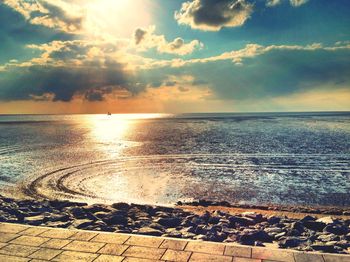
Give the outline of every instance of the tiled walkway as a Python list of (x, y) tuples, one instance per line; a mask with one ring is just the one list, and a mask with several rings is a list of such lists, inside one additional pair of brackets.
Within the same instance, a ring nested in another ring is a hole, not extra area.
[(204, 262), (209, 261), (222, 262), (260, 262), (265, 261), (302, 262), (350, 262), (350, 255), (313, 254), (285, 250), (243, 246), (238, 245), (207, 242), (181, 240), (157, 237), (110, 233), (106, 233), (78, 230), (57, 229), (5, 223), (0, 223), (0, 262), (25, 261), (39, 262), (42, 261), (62, 261), (66, 262), (75, 261), (93, 261), (98, 262), (121, 261), (125, 262), (138, 261), (199, 261)]

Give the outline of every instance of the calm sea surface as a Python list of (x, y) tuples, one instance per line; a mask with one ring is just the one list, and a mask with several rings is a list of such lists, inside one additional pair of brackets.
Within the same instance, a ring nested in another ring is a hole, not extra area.
[(319, 205), (350, 206), (350, 113), (266, 113), (262, 114), (196, 114), (174, 115), (80, 115), (0, 116), (0, 193), (20, 197), (28, 196), (38, 198), (66, 199), (91, 202), (104, 202), (108, 203), (120, 201), (159, 204), (170, 204), (182, 199), (199, 199), (224, 200), (235, 203), (299, 205)]

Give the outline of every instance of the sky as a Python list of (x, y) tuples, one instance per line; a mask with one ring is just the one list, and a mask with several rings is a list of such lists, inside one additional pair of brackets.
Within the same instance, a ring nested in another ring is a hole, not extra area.
[(174, 113), (197, 112), (260, 112), (283, 111), (350, 111), (350, 1), (345, 0), (143, 0), (0, 0), (0, 114), (23, 114), (98, 113)]

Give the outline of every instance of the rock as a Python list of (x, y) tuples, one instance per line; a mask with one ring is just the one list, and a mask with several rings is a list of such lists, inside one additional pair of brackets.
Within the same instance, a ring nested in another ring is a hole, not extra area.
[(255, 246), (265, 247), (265, 245), (260, 241), (255, 241), (254, 243), (254, 247)]
[(204, 235), (197, 235), (192, 238), (195, 240), (203, 240), (203, 241), (207, 240), (207, 237)]
[(182, 233), (182, 238), (190, 239), (196, 236), (194, 233), (186, 232), (184, 233)]
[(180, 218), (176, 217), (170, 217), (168, 218), (160, 218), (155, 220), (154, 222), (155, 222), (165, 227), (169, 227), (171, 228), (176, 227), (180, 225), (182, 221)]
[(313, 244), (309, 246), (311, 247), (311, 248), (316, 251), (320, 251), (324, 252), (333, 253), (335, 251), (334, 246), (330, 245), (322, 244)]
[(166, 218), (170, 216), (168, 213), (161, 211), (157, 211), (155, 214), (155, 216), (160, 217)]
[(280, 247), (285, 248), (291, 248), (299, 246), (302, 243), (306, 241), (304, 240), (303, 240), (297, 237), (288, 237), (284, 239), (279, 241), (278, 243)]
[(86, 214), (85, 210), (80, 207), (74, 207), (76, 208), (72, 208), (68, 211), (76, 218), (81, 219), (86, 218)]
[(102, 219), (103, 221), (109, 225), (124, 225), (128, 224), (128, 220), (127, 217), (117, 214), (116, 214), (113, 213), (108, 216)]
[(254, 242), (257, 241), (268, 242), (272, 242), (272, 237), (268, 235), (265, 231), (259, 231), (247, 229), (245, 229), (242, 233), (239, 238), (239, 242), (246, 245), (254, 245)]
[(350, 243), (349, 242), (345, 240), (340, 240), (342, 241), (337, 241), (336, 240), (335, 245), (340, 247), (344, 249), (346, 249), (350, 247)]
[(274, 235), (274, 238), (278, 240), (279, 239), (285, 236), (286, 234), (286, 232), (281, 232), (281, 233)]
[(157, 223), (152, 223), (148, 226), (150, 227), (158, 230), (164, 231), (164, 227), (161, 225)]
[(262, 214), (260, 214), (253, 212), (243, 212), (245, 213), (240, 214), (244, 217), (252, 219), (255, 223), (258, 223), (263, 221), (264, 220)]
[(264, 242), (272, 242), (272, 240), (273, 240), (271, 236), (264, 231), (261, 230), (261, 231), (256, 232), (254, 235), (256, 240)]
[(70, 220), (70, 216), (68, 214), (62, 213), (64, 214), (52, 214), (49, 216), (48, 217), (48, 221), (57, 222), (57, 221), (66, 222), (69, 220)]
[(131, 206), (130, 205), (126, 203), (122, 203), (122, 202), (120, 203), (116, 203), (112, 204), (112, 207), (116, 209), (121, 210), (127, 209)]
[(324, 232), (332, 233), (336, 235), (344, 235), (348, 233), (349, 231), (348, 227), (340, 225), (329, 225), (325, 227), (323, 231)]
[(94, 224), (94, 222), (90, 220), (86, 219), (78, 219), (80, 220), (75, 220), (72, 225), (75, 228), (79, 229), (83, 229), (87, 228), (92, 225)]
[(49, 200), (49, 205), (57, 209), (61, 209), (69, 207), (79, 207), (87, 205), (86, 203), (82, 203), (66, 201), (55, 200), (51, 200), (50, 202)]
[(350, 233), (348, 233), (345, 237), (346, 240), (349, 241), (350, 241)]
[(310, 221), (314, 221), (317, 219), (315, 217), (308, 215), (305, 216), (305, 217), (300, 220), (300, 222)]
[(102, 211), (94, 213), (94, 216), (100, 219), (102, 219), (109, 216), (110, 214), (110, 212), (107, 212)]
[(71, 221), (65, 222), (58, 221), (54, 222), (49, 222), (45, 224), (51, 227), (60, 228), (69, 228), (67, 227), (71, 226), (72, 222)]
[(31, 225), (39, 225), (47, 222), (48, 220), (47, 215), (49, 214), (42, 214), (42, 215), (27, 217), (24, 218), (24, 223)]
[(328, 234), (326, 235), (322, 235), (318, 236), (318, 238), (317, 239), (323, 242), (335, 241), (339, 241), (340, 239), (340, 237), (334, 234)]
[(195, 230), (194, 233), (198, 235), (199, 234), (207, 235), (205, 234), (207, 234), (209, 230), (208, 229), (205, 225), (198, 225)]
[(103, 212), (111, 212), (111, 210), (105, 206), (100, 204), (96, 204), (92, 205), (86, 206), (83, 208), (86, 212), (90, 213)]
[(265, 228), (264, 231), (268, 233), (275, 233), (277, 234), (283, 232), (283, 229), (278, 227), (272, 227), (270, 228)]
[(272, 225), (277, 224), (279, 223), (281, 219), (279, 217), (273, 216), (269, 216), (267, 220), (268, 223)]
[(339, 220), (337, 220), (333, 219), (333, 218), (329, 216), (327, 217), (323, 217), (321, 218), (316, 220), (316, 222), (320, 222), (326, 224), (326, 225), (333, 224)]
[(181, 232), (176, 230), (173, 230), (167, 233), (168, 237), (179, 238), (183, 237), (182, 236), (182, 233)]
[(137, 232), (139, 234), (145, 235), (160, 236), (164, 233), (163, 232), (154, 228), (148, 227), (144, 227), (140, 228)]
[(296, 230), (300, 232), (304, 232), (305, 229), (303, 223), (305, 223), (308, 221), (304, 221), (302, 222), (293, 222), (291, 225), (291, 229)]
[(211, 232), (206, 235), (207, 236), (207, 240), (209, 241), (216, 242), (221, 242), (227, 238), (227, 235), (225, 233), (219, 232)]
[(254, 225), (255, 223), (255, 221), (254, 220), (250, 218), (234, 216), (231, 216), (228, 218), (230, 222), (231, 227), (232, 226), (236, 225), (234, 224), (239, 224), (243, 226)]
[(209, 224), (218, 224), (220, 220), (220, 217), (214, 216), (212, 217), (210, 217), (208, 221)]
[(305, 227), (311, 230), (316, 231), (323, 231), (323, 230), (326, 226), (326, 224), (322, 222), (318, 221), (304, 221), (303, 223), (304, 227)]
[(286, 235), (289, 236), (299, 236), (303, 233), (302, 232), (296, 229), (289, 229), (288, 231), (287, 229)]

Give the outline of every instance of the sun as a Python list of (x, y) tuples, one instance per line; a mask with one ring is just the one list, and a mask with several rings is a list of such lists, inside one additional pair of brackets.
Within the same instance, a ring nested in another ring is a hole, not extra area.
[(154, 4), (149, 0), (94, 0), (92, 1), (86, 1), (85, 6), (86, 17), (84, 26), (86, 34), (92, 36), (99, 36), (103, 35), (112, 37), (125, 38), (129, 38), (137, 27), (147, 27), (152, 24), (152, 14), (151, 9)]

